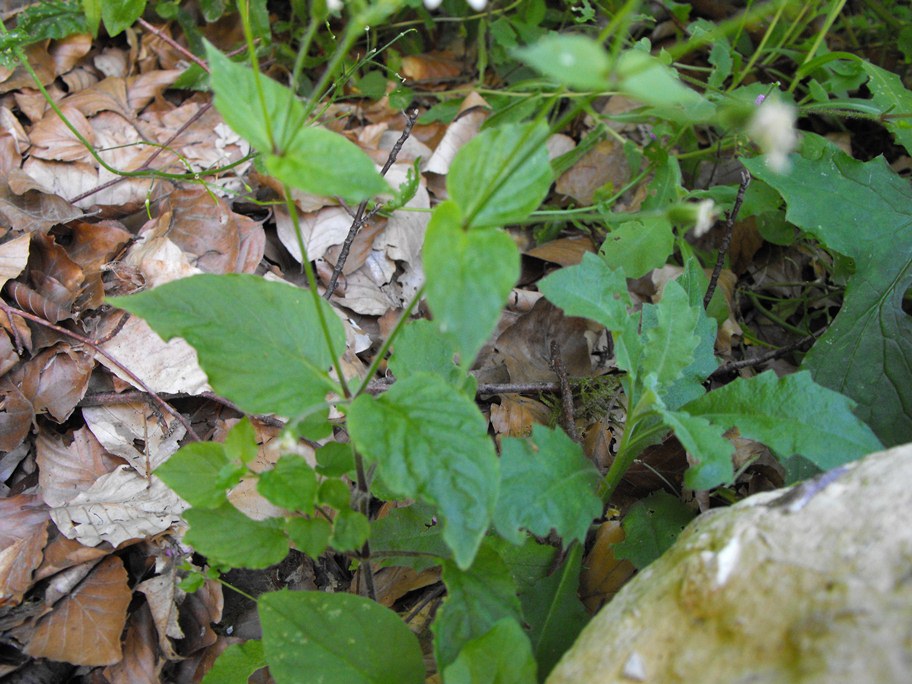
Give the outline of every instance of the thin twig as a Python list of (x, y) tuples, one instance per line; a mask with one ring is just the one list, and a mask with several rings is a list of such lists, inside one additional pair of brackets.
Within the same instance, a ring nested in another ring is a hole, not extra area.
[(580, 437), (576, 428), (574, 412), (572, 391), (568, 377), (562, 359), (559, 347), (556, 341), (552, 340), (550, 344), (550, 365), (552, 369), (558, 376), (561, 396), (562, 416), (562, 420), (563, 426), (568, 435), (576, 442), (580, 442)]
[(0, 307), (9, 315), (14, 314), (75, 340), (87, 346), (105, 358), (120, 370), (134, 383), (150, 396), (154, 403), (158, 405), (162, 410), (177, 419), (185, 429), (188, 436), (195, 441), (202, 441), (193, 429), (191, 424), (184, 416), (165, 401), (142, 380), (109, 353), (100, 347), (95, 341), (52, 323), (38, 316), (9, 305), (0, 298)]
[(751, 358), (729, 362), (716, 369), (710, 376), (712, 378), (724, 376), (737, 371), (743, 368), (754, 367), (773, 360), (780, 358), (793, 351), (800, 348), (817, 339), (818, 335), (811, 334), (783, 347)]
[[(338, 281), (348, 257), (352, 245), (361, 227), (371, 219), (380, 209), (382, 205), (378, 204), (372, 211), (365, 215), (368, 200), (364, 200), (359, 204), (352, 224), (344, 241), (324, 295), (325, 299), (329, 300), (335, 291)], [(410, 135), (418, 115), (418, 110), (412, 110), (406, 114), (406, 124), (400, 137), (393, 146), (381, 171), (381, 175), (385, 176), (393, 164), (406, 141)]]
[(733, 227), (743, 201), (745, 193), (751, 179), (750, 175), (746, 170), (742, 170), (740, 186), (733, 206), (727, 217), (724, 236), (720, 247), (716, 263), (703, 301), (704, 309), (707, 309), (715, 291), (733, 235)]
[(142, 18), (138, 20), (139, 25), (148, 32), (153, 34), (177, 51), (187, 59), (191, 61), (204, 70), (208, 74), (210, 69), (206, 63), (187, 49), (165, 34)]
[[(362, 456), (356, 450), (355, 460), (357, 479), (358, 501), (358, 507), (361, 513), (367, 518), (369, 513), (370, 493)], [(371, 562), (371, 551), (369, 541), (365, 540), (360, 553), (362, 560), (361, 568), (366, 587), (368, 598), (374, 601), (377, 599)]]
[[(147, 160), (140, 166), (135, 171), (141, 171), (149, 169), (157, 157), (171, 145), (174, 141), (179, 136), (198, 120), (212, 107), (212, 102), (206, 103), (183, 124), (178, 128), (170, 138), (156, 148)], [(118, 176), (112, 179), (68, 200), (70, 203), (74, 203), (98, 193), (103, 190), (116, 185), (126, 180), (127, 176)]]

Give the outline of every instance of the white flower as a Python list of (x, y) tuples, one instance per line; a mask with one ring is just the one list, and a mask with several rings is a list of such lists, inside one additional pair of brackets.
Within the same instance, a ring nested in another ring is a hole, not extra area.
[(343, 8), (343, 0), (326, 0), (327, 9), (333, 13), (341, 12)]
[(715, 222), (716, 218), (716, 213), (714, 210), (714, 201), (711, 199), (705, 199), (696, 204), (696, 217), (694, 229), (694, 237), (698, 238), (703, 236), (711, 229)]
[(797, 116), (795, 108), (778, 100), (770, 98), (763, 102), (757, 109), (747, 126), (746, 132), (759, 146), (767, 156), (766, 162), (768, 167), (776, 173), (783, 173), (788, 171), (790, 165), (788, 155), (796, 148), (798, 141), (798, 137), (795, 127)]
[[(467, 4), (469, 4), (472, 9), (479, 12), (484, 9), (487, 3), (487, 0), (467, 0)], [(432, 11), (436, 9), (442, 4), (443, 0), (424, 0), (424, 4), (426, 8)]]

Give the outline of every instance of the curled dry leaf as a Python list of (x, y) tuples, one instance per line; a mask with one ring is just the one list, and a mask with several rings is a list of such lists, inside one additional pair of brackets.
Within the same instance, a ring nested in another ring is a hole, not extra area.
[(178, 450), (180, 441), (187, 431), (171, 414), (161, 416), (146, 403), (139, 402), (127, 404), (89, 407), (81, 409), (88, 428), (101, 447), (125, 460), (141, 475), (146, 476)]
[(48, 510), (37, 496), (22, 494), (0, 500), (0, 562), (0, 607), (20, 602), (25, 591), (33, 584), (32, 573), (42, 563), (42, 551), (47, 539)]
[(122, 657), (120, 637), (126, 622), (126, 616), (132, 593), (127, 582), (127, 573), (120, 558), (112, 556), (103, 561), (67, 596), (58, 602), (53, 612), (40, 620), (25, 650), (30, 656), (88, 666), (109, 665), (119, 662)]
[(613, 597), (635, 572), (635, 567), (627, 560), (616, 560), (613, 550), (614, 545), (624, 540), (624, 531), (618, 521), (606, 521), (599, 526), (593, 546), (583, 561), (583, 569), (580, 579), (580, 596), (588, 611), (593, 614)]
[(457, 152), (467, 143), (479, 133), (481, 126), (487, 118), (490, 108), (486, 101), (479, 95), (473, 92), (468, 95), (461, 105), (458, 116), (448, 127), (443, 138), (438, 144), (433, 154), (423, 168), (427, 172), (442, 174), (446, 174)]
[(132, 613), (128, 621), (126, 634), (123, 645), (123, 657), (121, 661), (104, 669), (103, 674), (109, 684), (160, 684), (162, 664), (159, 652), (155, 648), (155, 629), (148, 606), (142, 605)]
[(144, 478), (126, 465), (121, 465), (111, 472), (101, 477), (90, 487), (63, 506), (52, 509), (51, 516), (61, 533), (88, 546), (95, 546), (104, 541), (116, 547), (129, 540), (140, 539), (165, 531), (173, 524), (180, 521), (180, 515), (188, 506), (163, 483), (156, 477)]
[(39, 470), (39, 482), (42, 498), (47, 505), (53, 507), (64, 505), (93, 483), (100, 477), (122, 464), (121, 459), (112, 457), (101, 445), (89, 429), (85, 427), (65, 435), (58, 435), (41, 427), (36, 443), (37, 455), (36, 459)]

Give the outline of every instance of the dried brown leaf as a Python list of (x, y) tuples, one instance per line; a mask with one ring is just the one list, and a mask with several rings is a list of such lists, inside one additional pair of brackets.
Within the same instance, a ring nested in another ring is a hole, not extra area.
[(155, 647), (155, 630), (147, 605), (142, 605), (130, 615), (123, 647), (123, 658), (119, 663), (106, 667), (103, 672), (104, 676), (109, 684), (160, 684), (161, 680), (160, 676), (163, 665), (159, 652)]
[(584, 559), (580, 580), (580, 596), (588, 611), (593, 614), (604, 604), (608, 602), (632, 576), (635, 572), (634, 566), (627, 560), (616, 560), (613, 551), (614, 544), (624, 541), (624, 531), (618, 521), (606, 521), (599, 526), (593, 546)]
[(0, 245), (0, 288), (9, 280), (18, 277), (22, 272), (28, 262), (30, 239), (29, 234), (25, 234), (10, 240), (9, 240)]
[(588, 236), (561, 238), (544, 243), (525, 252), (526, 255), (563, 266), (572, 266), (580, 263), (584, 254), (588, 252), (596, 252), (594, 244)]
[(48, 506), (55, 507), (65, 504), (91, 485), (100, 477), (123, 463), (121, 459), (112, 456), (102, 446), (88, 428), (84, 427), (64, 435), (58, 435), (41, 427), (36, 443), (37, 459), (39, 470), (39, 483), (44, 501)]
[(171, 415), (161, 416), (145, 402), (133, 403), (82, 408), (82, 415), (89, 429), (104, 449), (128, 462), (141, 475), (146, 476), (176, 452), (186, 432), (185, 428)]
[[(82, 212), (52, 191), (37, 188), (45, 187), (17, 169), (10, 172), (6, 178), (0, 178), (0, 222), (8, 225), (18, 232), (26, 233), (47, 231), (56, 224), (65, 223), (82, 216)], [(27, 166), (32, 160), (26, 162)]]
[(119, 557), (113, 556), (106, 559), (67, 596), (57, 603), (53, 612), (40, 620), (30, 641), (24, 651), (34, 657), (41, 657), (74, 664), (94, 666), (115, 664), (121, 660), (122, 652), (120, 638), (126, 622), (127, 609), (132, 594), (127, 582), (127, 574)]
[(525, 437), (530, 435), (534, 424), (548, 425), (551, 417), (551, 410), (540, 402), (531, 398), (515, 394), (506, 394), (501, 396), (500, 404), (492, 404), (490, 411), (490, 422), (496, 434), (511, 437)]
[(48, 510), (37, 496), (22, 494), (0, 500), (0, 582), (0, 606), (18, 603), (21, 599), (23, 594), (31, 585), (33, 571), (41, 564), (43, 547), (47, 539)]
[(144, 478), (125, 464), (102, 476), (90, 487), (78, 495), (66, 505), (52, 509), (50, 514), (61, 533), (88, 546), (95, 546), (104, 541), (116, 547), (129, 540), (140, 539), (165, 531), (173, 524), (180, 521), (180, 514), (188, 505), (180, 499), (157, 477)]
[(557, 180), (555, 190), (559, 193), (573, 198), (585, 205), (591, 204), (595, 191), (608, 184), (615, 191), (621, 188), (629, 180), (630, 171), (623, 144), (614, 138), (611, 138), (600, 142)]

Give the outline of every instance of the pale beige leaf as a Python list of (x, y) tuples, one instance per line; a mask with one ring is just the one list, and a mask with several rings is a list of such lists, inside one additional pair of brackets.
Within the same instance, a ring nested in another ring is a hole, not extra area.
[(120, 459), (112, 457), (102, 446), (88, 428), (83, 427), (66, 435), (60, 435), (42, 428), (36, 441), (37, 461), (39, 469), (39, 483), (43, 500), (47, 505), (54, 507), (63, 505), (90, 486), (101, 476), (109, 472), (122, 463)]
[(97, 480), (91, 487), (64, 506), (52, 509), (51, 516), (61, 533), (88, 546), (95, 546), (104, 541), (111, 543), (115, 547), (131, 539), (139, 539), (162, 532), (180, 520), (180, 514), (188, 506), (162, 482), (155, 475), (148, 479), (143, 477), (126, 465), (122, 465)]
[[(396, 211), (388, 220), (385, 231), (374, 241), (374, 249), (385, 250), (388, 257), (396, 261), (412, 263), (419, 259), (427, 226), (430, 220), (430, 213), (411, 211)], [(430, 198), (425, 184), (421, 182), (414, 197), (405, 205), (409, 209), (430, 209)], [(386, 176), (394, 188), (405, 181), (409, 166), (404, 164), (394, 164)]]
[[(116, 336), (103, 344), (102, 348), (129, 369), (156, 392), (181, 392), (194, 395), (210, 390), (205, 374), (199, 366), (195, 350), (181, 338), (176, 338), (166, 343), (141, 319), (131, 317)], [(121, 370), (100, 354), (96, 354), (95, 359), (127, 383), (134, 383)]]
[(178, 658), (170, 639), (183, 639), (185, 635), (178, 622), (179, 615), (178, 604), (184, 597), (184, 593), (177, 587), (177, 580), (172, 567), (164, 574), (153, 577), (138, 584), (135, 588), (146, 596), (147, 604), (156, 633), (154, 637), (157, 641), (162, 652), (168, 660), (174, 660)]
[[(44, 117), (32, 127), (29, 138), (32, 145), (31, 156), (54, 161), (79, 161), (93, 163), (91, 154), (87, 148), (73, 133), (53, 110), (48, 109)], [(64, 106), (61, 110), (68, 121), (90, 145), (96, 146), (95, 133), (91, 124), (79, 111), (71, 107)]]
[[(302, 238), (310, 261), (322, 258), (332, 245), (342, 245), (349, 232), (353, 219), (345, 210), (337, 207), (323, 209), (315, 213), (301, 215), (299, 220)], [(290, 254), (300, 263), (302, 257), (293, 223), (287, 212), (283, 209), (276, 208), (275, 212), (276, 226), (278, 237)]]
[(481, 96), (473, 92), (465, 99), (460, 108), (460, 114), (457, 119), (450, 124), (443, 138), (438, 144), (431, 158), (427, 160), (424, 170), (431, 173), (446, 174), (452, 161), (459, 149), (477, 135), (489, 112), (489, 107)]
[(30, 235), (25, 234), (1, 244), (0, 247), (0, 289), (9, 280), (18, 277), (25, 267), (28, 260), (29, 251)]
[(72, 593), (57, 604), (54, 611), (40, 620), (25, 652), (34, 657), (43, 657), (52, 660), (90, 666), (109, 665), (119, 662), (123, 658), (120, 639), (126, 620), (126, 615), (131, 595), (122, 561), (115, 555), (101, 562), (97, 567)]
[(129, 404), (89, 407), (83, 407), (82, 414), (89, 429), (97, 440), (107, 451), (126, 460), (141, 475), (146, 476), (177, 451), (180, 442), (187, 430), (170, 414), (160, 419), (147, 403), (138, 402)]

